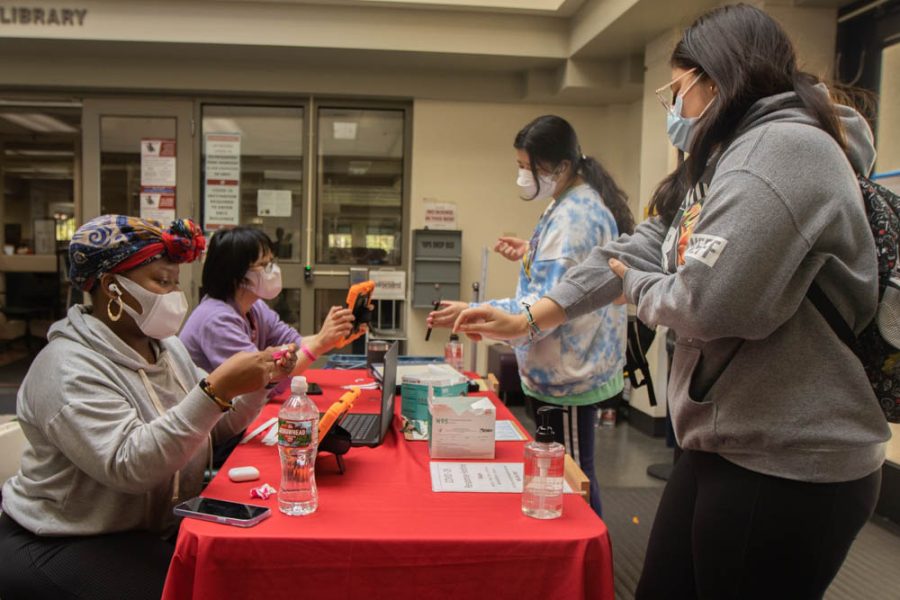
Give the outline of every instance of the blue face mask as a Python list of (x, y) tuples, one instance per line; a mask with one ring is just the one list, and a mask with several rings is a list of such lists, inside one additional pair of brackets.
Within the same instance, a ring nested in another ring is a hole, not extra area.
[(683, 97), (678, 95), (671, 110), (667, 114), (667, 133), (672, 145), (686, 153), (689, 151), (695, 124), (700, 117), (689, 118), (682, 116), (683, 106)]

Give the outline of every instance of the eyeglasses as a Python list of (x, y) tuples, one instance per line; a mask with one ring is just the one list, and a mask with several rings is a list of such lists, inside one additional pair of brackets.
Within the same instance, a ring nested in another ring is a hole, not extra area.
[(275, 258), (272, 258), (268, 263), (261, 265), (255, 265), (250, 268), (254, 270), (259, 270), (267, 274), (271, 274), (277, 262)]
[[(676, 96), (673, 90), (670, 95), (664, 95), (663, 93), (685, 77), (695, 72), (697, 68), (692, 68), (678, 77), (655, 91), (656, 95), (666, 112), (672, 112), (674, 108), (674, 104)], [(683, 97), (693, 86), (700, 78), (699, 74), (679, 95)]]

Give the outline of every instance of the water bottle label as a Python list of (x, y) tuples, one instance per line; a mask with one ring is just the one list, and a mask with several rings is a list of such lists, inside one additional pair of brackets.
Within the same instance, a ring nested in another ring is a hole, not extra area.
[(291, 447), (308, 447), (312, 442), (312, 428), (317, 426), (316, 421), (291, 421), (280, 419), (278, 430), (278, 444), (282, 446)]

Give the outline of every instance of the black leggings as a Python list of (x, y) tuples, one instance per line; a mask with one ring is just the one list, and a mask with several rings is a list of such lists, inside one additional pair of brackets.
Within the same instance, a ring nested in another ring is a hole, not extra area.
[(0, 518), (0, 596), (4, 600), (82, 599), (115, 600), (126, 598), (130, 600), (158, 600), (161, 595), (175, 545), (147, 532), (131, 532), (94, 536), (56, 537), (38, 536), (23, 528), (5, 513)]
[(856, 481), (821, 484), (801, 482), (760, 474), (740, 467), (715, 454), (687, 450), (681, 455), (666, 486), (651, 532), (643, 572), (636, 591), (636, 599), (778, 599), (802, 600), (822, 597), (843, 562), (854, 539), (873, 512), (880, 489), (881, 469)]

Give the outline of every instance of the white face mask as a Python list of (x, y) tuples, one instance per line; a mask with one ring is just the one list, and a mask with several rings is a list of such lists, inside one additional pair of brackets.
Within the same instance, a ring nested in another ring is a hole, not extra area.
[(271, 263), (264, 269), (252, 269), (247, 272), (245, 276), (247, 281), (242, 286), (250, 291), (260, 298), (267, 300), (273, 299), (279, 295), (282, 290), (282, 278), (280, 268), (276, 263)]
[(522, 199), (527, 201), (536, 200), (542, 200), (552, 197), (556, 184), (555, 178), (551, 175), (539, 175), (539, 187), (535, 182), (532, 172), (528, 169), (519, 169), (516, 183), (522, 191)]
[(142, 312), (138, 313), (127, 304), (123, 302), (124, 309), (134, 320), (142, 332), (150, 338), (161, 340), (177, 334), (188, 311), (188, 306), (184, 292), (179, 290), (164, 294), (158, 294), (147, 290), (139, 284), (125, 277), (116, 275), (115, 279), (127, 292), (137, 300), (141, 307)]

